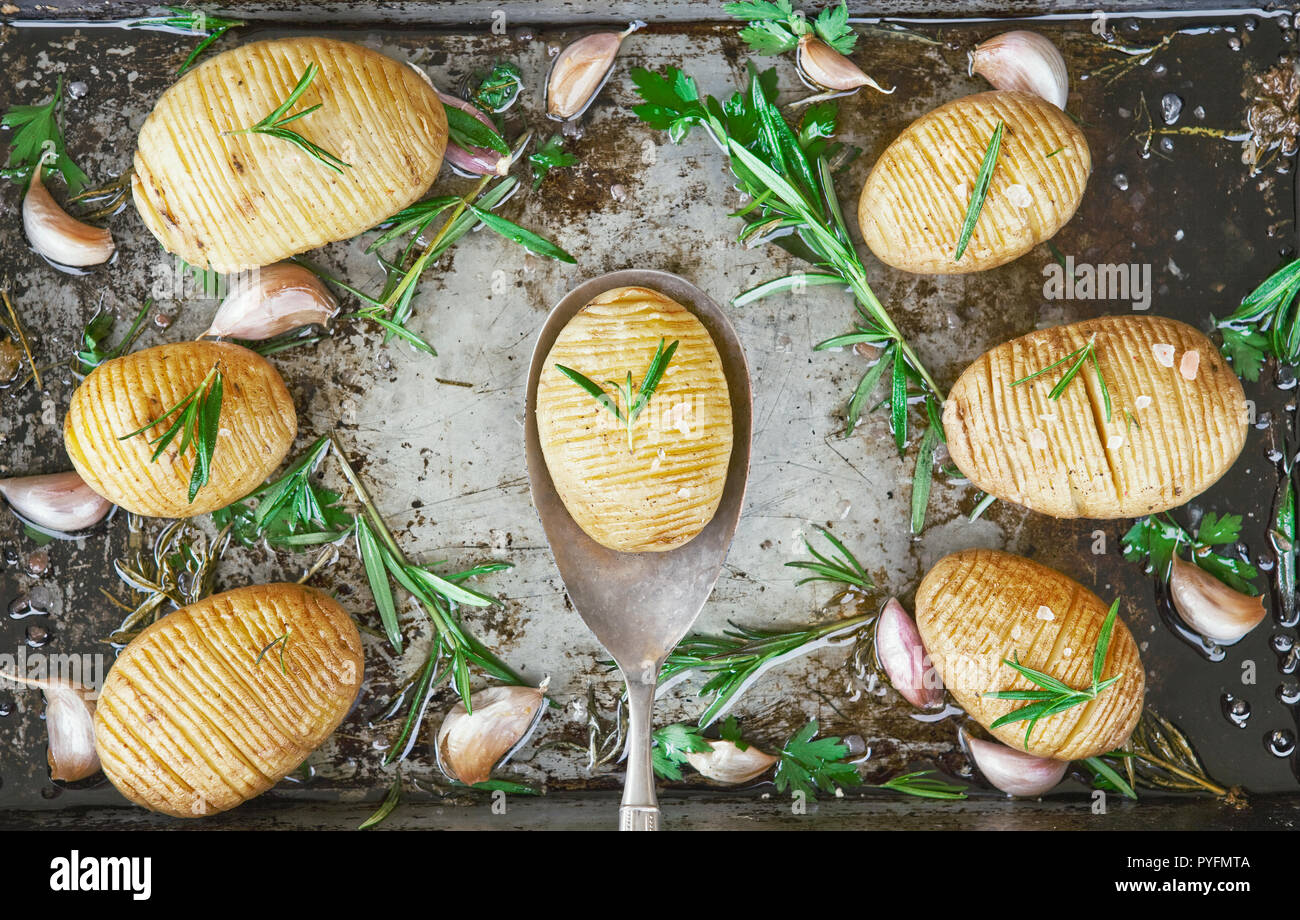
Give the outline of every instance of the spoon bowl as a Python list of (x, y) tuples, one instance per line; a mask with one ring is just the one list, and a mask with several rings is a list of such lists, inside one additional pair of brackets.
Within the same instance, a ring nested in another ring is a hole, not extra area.
[[(665, 658), (690, 629), (715, 584), (734, 535), (743, 504), (749, 468), (752, 425), (752, 398), (748, 365), (736, 332), (720, 306), (699, 288), (671, 273), (649, 270), (624, 270), (594, 278), (573, 289), (554, 307), (540, 330), (529, 370), (525, 418), (526, 453), (532, 498), (570, 598), (584, 622), (617, 663), (627, 684), (629, 713), (627, 771), (619, 824), (622, 829), (657, 829), (659, 817), (650, 754), (651, 713), (658, 675)], [(563, 327), (587, 304), (602, 293), (620, 287), (647, 287), (674, 299), (692, 313), (708, 331), (718, 351), (729, 390), (734, 442), (723, 492), (714, 516), (701, 532), (684, 545), (665, 552), (623, 553), (599, 545), (575, 523), (557, 492), (542, 453), (536, 419), (537, 386), (543, 365)]]

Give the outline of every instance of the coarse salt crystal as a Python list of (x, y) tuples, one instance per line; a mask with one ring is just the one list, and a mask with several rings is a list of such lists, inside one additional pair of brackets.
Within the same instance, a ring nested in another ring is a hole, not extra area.
[(1135, 403), (1136, 409), (1141, 410), (1150, 406), (1152, 402), (1151, 396), (1141, 395), (1136, 398)]
[(1151, 350), (1154, 357), (1161, 366), (1171, 369), (1174, 365), (1174, 358), (1175, 350), (1173, 345), (1160, 343), (1151, 344)]
[(1031, 194), (1025, 186), (1018, 184), (1009, 186), (1006, 190), (1006, 196), (1012, 205), (1021, 208), (1028, 208), (1032, 203), (1033, 199)]
[(1048, 444), (1047, 436), (1043, 430), (1039, 428), (1033, 428), (1029, 433), (1029, 442), (1032, 447), (1039, 450), (1043, 450), (1047, 448)]
[(1048, 607), (1044, 605), (1038, 608), (1036, 614), (1037, 618), (1042, 620), (1049, 621), (1054, 620), (1054, 612)]
[(1066, 646), (1062, 651), (1063, 657), (1068, 658), (1072, 656), (1073, 652), (1072, 648)]
[(1194, 350), (1188, 350), (1182, 356), (1179, 366), (1179, 372), (1183, 378), (1190, 381), (1196, 379), (1199, 370), (1200, 358), (1199, 352)]
[(1108, 437), (1106, 445), (1107, 449), (1117, 449), (1123, 445), (1124, 440), (1123, 435), (1113, 434)]

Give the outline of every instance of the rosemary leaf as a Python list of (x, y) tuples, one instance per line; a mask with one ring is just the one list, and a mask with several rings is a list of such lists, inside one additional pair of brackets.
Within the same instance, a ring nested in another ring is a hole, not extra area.
[(934, 771), (927, 770), (907, 773), (878, 784), (875, 788), (890, 790), (918, 797), (942, 800), (963, 800), (967, 798), (966, 786), (951, 784), (939, 779), (933, 778)]
[(556, 244), (521, 226), (473, 204), (468, 204), (466, 208), (487, 227), (503, 237), (516, 243), (537, 254), (571, 264), (576, 264), (576, 259)]
[(367, 830), (383, 822), (396, 808), (401, 801), (402, 781), (400, 772), (390, 786), (383, 801), (374, 813), (358, 826), (358, 830)]
[(365, 516), (358, 516), (355, 530), (358, 548), (385, 632), (394, 650), (401, 654), (403, 647), (403, 642), (383, 552)]
[(994, 130), (986, 148), (967, 208), (953, 261), (960, 261), (970, 241), (985, 201), (999, 154), (1005, 126), (1004, 122), (999, 121)]

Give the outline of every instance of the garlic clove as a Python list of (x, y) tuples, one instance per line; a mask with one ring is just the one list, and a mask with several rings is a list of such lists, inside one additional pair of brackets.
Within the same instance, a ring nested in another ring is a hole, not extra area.
[(731, 740), (709, 741), (711, 750), (707, 752), (689, 752), (684, 755), (692, 767), (703, 776), (721, 783), (732, 785), (745, 783), (756, 779), (780, 759), (749, 744), (744, 750)]
[(847, 57), (809, 33), (800, 38), (796, 55), (796, 66), (802, 78), (814, 88), (833, 93), (846, 93), (855, 92), (863, 86), (868, 86), (884, 94), (892, 94), (896, 88), (885, 89)]
[(1015, 30), (994, 37), (978, 45), (969, 55), (970, 73), (982, 76), (997, 89), (1026, 92), (1039, 96), (1064, 111), (1068, 100), (1069, 78), (1065, 61), (1057, 47), (1046, 37), (1032, 31)]
[(965, 740), (972, 760), (986, 780), (996, 788), (1012, 796), (1023, 797), (1038, 797), (1050, 791), (1063, 781), (1069, 762), (1035, 756), (999, 743), (965, 736)]
[(636, 21), (622, 32), (601, 32), (588, 35), (570, 44), (559, 53), (553, 62), (547, 81), (547, 116), (553, 120), (569, 121), (582, 115), (594, 100), (612, 71), (612, 66), (623, 40), (633, 32), (644, 27), (645, 23)]
[(227, 294), (203, 337), (265, 340), (307, 325), (326, 325), (338, 312), (338, 304), (321, 279), (303, 266), (290, 262), (281, 262), (234, 276)]
[(39, 162), (33, 171), (28, 189), (24, 197), (22, 209), (24, 230), (33, 249), (51, 262), (67, 267), (87, 267), (102, 264), (112, 257), (115, 247), (111, 234), (108, 230), (84, 223), (72, 217), (58, 205), (45, 187), (41, 177), (41, 166)]
[(546, 681), (540, 687), (496, 686), (471, 694), (472, 714), (459, 702), (449, 711), (440, 728), (435, 743), (435, 754), (440, 767), (449, 777), (470, 786), (487, 780), (494, 768), (509, 758), (526, 741), (544, 713)]
[(62, 533), (73, 533), (87, 529), (102, 520), (112, 508), (112, 503), (94, 492), (76, 472), (11, 478), (0, 480), (0, 493), (20, 518), (41, 528)]
[(48, 735), (48, 760), (51, 770), (51, 778), (65, 782), (74, 782), (87, 778), (100, 770), (100, 763), (95, 745), (94, 726), (94, 701), (88, 689), (66, 680), (55, 678), (41, 680), (0, 672), (0, 677), (43, 690), (46, 702), (45, 722)]
[(1235, 643), (1258, 625), (1266, 617), (1262, 596), (1250, 596), (1234, 590), (1198, 566), (1184, 561), (1175, 553), (1171, 558), (1169, 585), (1172, 602), (1182, 620), (1192, 629), (1206, 638), (1225, 644)]
[[(453, 141), (449, 141), (445, 153), (445, 159), (453, 168), (466, 175), (475, 177), (490, 175), (503, 176), (507, 174), (513, 161), (513, 154), (501, 154), (491, 149), (478, 147), (463, 147)], [(437, 91), (439, 97), (445, 105), (454, 107), (471, 115), (488, 127), (495, 131), (496, 127), (486, 115), (471, 103), (454, 96)]]
[(875, 627), (874, 644), (877, 663), (893, 687), (914, 706), (923, 709), (933, 709), (943, 704), (943, 684), (935, 669), (928, 659), (916, 624), (895, 598), (890, 598), (878, 618)]

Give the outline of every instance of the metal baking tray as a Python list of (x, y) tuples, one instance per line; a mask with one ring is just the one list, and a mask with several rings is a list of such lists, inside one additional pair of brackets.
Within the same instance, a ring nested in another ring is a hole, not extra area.
[[(609, 723), (621, 686), (567, 601), (529, 497), (522, 435), (525, 377), (534, 337), (552, 304), (583, 280), (621, 268), (656, 268), (681, 274), (720, 301), (802, 264), (775, 247), (744, 249), (727, 214), (740, 203), (720, 154), (701, 136), (675, 147), (635, 119), (631, 66), (683, 65), (714, 95), (732, 92), (750, 56), (716, 6), (683, 0), (417, 3), (234, 3), (217, 10), (250, 20), (212, 50), (267, 36), (310, 32), (349, 38), (420, 65), (443, 88), (502, 57), (520, 64), (529, 82), (522, 110), (544, 132), (542, 85), (551, 53), (582, 32), (639, 18), (649, 24), (625, 43), (613, 76), (570, 144), (583, 161), (507, 204), (508, 216), (544, 232), (579, 258), (573, 267), (537, 259), (485, 233), (469, 234), (425, 277), (413, 326), (439, 348), (436, 359), (345, 330), (317, 346), (276, 356), (299, 410), (300, 444), (337, 429), (403, 544), (424, 558), (515, 563), (482, 586), (506, 599), (504, 610), (468, 613), (468, 625), (528, 678), (548, 677), (556, 705), (505, 774), (547, 790), (538, 798), (512, 797), (507, 816), (493, 815), (482, 798), (446, 795), (427, 743), (451, 697), (436, 696), (406, 769), (407, 796), (386, 827), (610, 827), (619, 765), (588, 769), (589, 717)], [(1056, 521), (1000, 503), (972, 524), (973, 488), (937, 478), (928, 527), (916, 538), (907, 527), (912, 455), (900, 461), (879, 414), (842, 436), (842, 403), (867, 360), (851, 352), (813, 353), (813, 343), (849, 328), (854, 310), (848, 295), (813, 289), (731, 310), (754, 374), (754, 443), (747, 505), (725, 569), (696, 629), (792, 625), (844, 615), (827, 586), (795, 587), (791, 569), (815, 523), (833, 528), (888, 593), (909, 601), (922, 573), (944, 553), (971, 546), (1005, 547), (1061, 569), (1105, 597), (1121, 596), (1148, 669), (1148, 702), (1187, 731), (1214, 778), (1250, 790), (1247, 809), (1209, 799), (1148, 794), (1136, 805), (1111, 799), (1106, 820), (1091, 813), (1088, 792), (1076, 783), (1038, 802), (1008, 801), (988, 790), (957, 804), (859, 795), (817, 803), (799, 820), (819, 827), (1291, 827), (1299, 801), (1295, 760), (1269, 755), (1262, 739), (1272, 729), (1297, 730), (1296, 714), (1275, 697), (1279, 674), (1271, 619), (1213, 663), (1169, 631), (1158, 615), (1153, 581), (1118, 553), (1126, 522)], [(861, 34), (857, 59), (895, 95), (864, 92), (842, 101), (844, 137), (864, 150), (838, 185), (850, 213), (870, 164), (910, 121), (941, 103), (985, 86), (966, 72), (966, 49), (1024, 17), (1060, 45), (1072, 69), (1075, 110), (1092, 146), (1095, 168), (1079, 212), (1052, 242), (1077, 262), (1149, 265), (1153, 311), (1206, 328), (1296, 250), (1296, 160), (1278, 158), (1254, 175), (1241, 158), (1254, 77), (1295, 52), (1295, 9), (1227, 9), (1193, 4), (1174, 14), (1146, 2), (1106, 4), (1117, 43), (1160, 49), (1148, 58), (1108, 50), (1093, 30), (1092, 5), (915, 2), (851, 6)], [(0, 475), (65, 470), (60, 420), (76, 382), (66, 364), (84, 322), (101, 306), (125, 317), (150, 296), (168, 328), (151, 325), (141, 345), (195, 337), (214, 309), (127, 209), (111, 221), (121, 251), (111, 268), (78, 277), (57, 272), (28, 250), (18, 217), (18, 187), (4, 183), (0, 261), (40, 362), (49, 365), (43, 391), (30, 384), (0, 390)], [(129, 167), (136, 131), (195, 40), (171, 34), (114, 28), (110, 20), (156, 12), (131, 3), (20, 3), (4, 5), (2, 107), (43, 100), (63, 75), (69, 148), (94, 182), (110, 179)], [(1010, 265), (974, 276), (929, 277), (898, 274), (866, 256), (871, 284), (941, 381), (948, 384), (982, 350), (1036, 327), (1132, 309), (1129, 302), (1045, 299), (1043, 270), (1055, 256), (1043, 245)], [(833, 734), (861, 736), (870, 753), (863, 772), (875, 781), (917, 764), (968, 774), (952, 719), (924, 723), (891, 694), (867, 691), (847, 649), (833, 647), (767, 672), (735, 710), (755, 742), (774, 746), (811, 717)], [(10, 514), (0, 514), (0, 653), (24, 648), (30, 626), (48, 637), (43, 652), (112, 655), (102, 640), (122, 619), (100, 590), (122, 594), (111, 566), (132, 540), (124, 513), (93, 538), (37, 547)], [(356, 827), (392, 780), (381, 754), (398, 726), (381, 709), (420, 662), (419, 642), (401, 658), (369, 638), (364, 700), (301, 772), (243, 808), (182, 827)], [(105, 782), (65, 788), (48, 780), (40, 695), (0, 689), (0, 825), (11, 827), (128, 827), (178, 824), (131, 807)], [(1294, 434), (1294, 392), (1269, 380), (1247, 387), (1259, 414), (1239, 462), (1194, 508), (1247, 514), (1244, 543), (1260, 556), (1278, 472), (1268, 456)], [(729, 792), (691, 781), (661, 786), (668, 827), (788, 827), (795, 818), (769, 784)], [(298, 577), (313, 558), (232, 547), (220, 562), (218, 587)], [(346, 547), (312, 582), (332, 591), (364, 625), (378, 623), (353, 550)], [(379, 287), (380, 269), (356, 241), (328, 246), (312, 258), (363, 287)], [(658, 723), (693, 719), (703, 707), (688, 681), (659, 700)], [(1158, 101), (1169, 92), (1183, 98), (1182, 124), (1218, 134), (1162, 133)], [(1219, 701), (1226, 691), (1248, 699), (1254, 711), (1244, 730), (1224, 719)], [(44, 614), (18, 619), (5, 614), (14, 600), (37, 596)], [(790, 98), (799, 90), (790, 59), (769, 59)], [(152, 540), (162, 522), (148, 522), (137, 540)], [(1147, 137), (1142, 105), (1156, 113)], [(440, 189), (460, 183), (444, 170)]]

